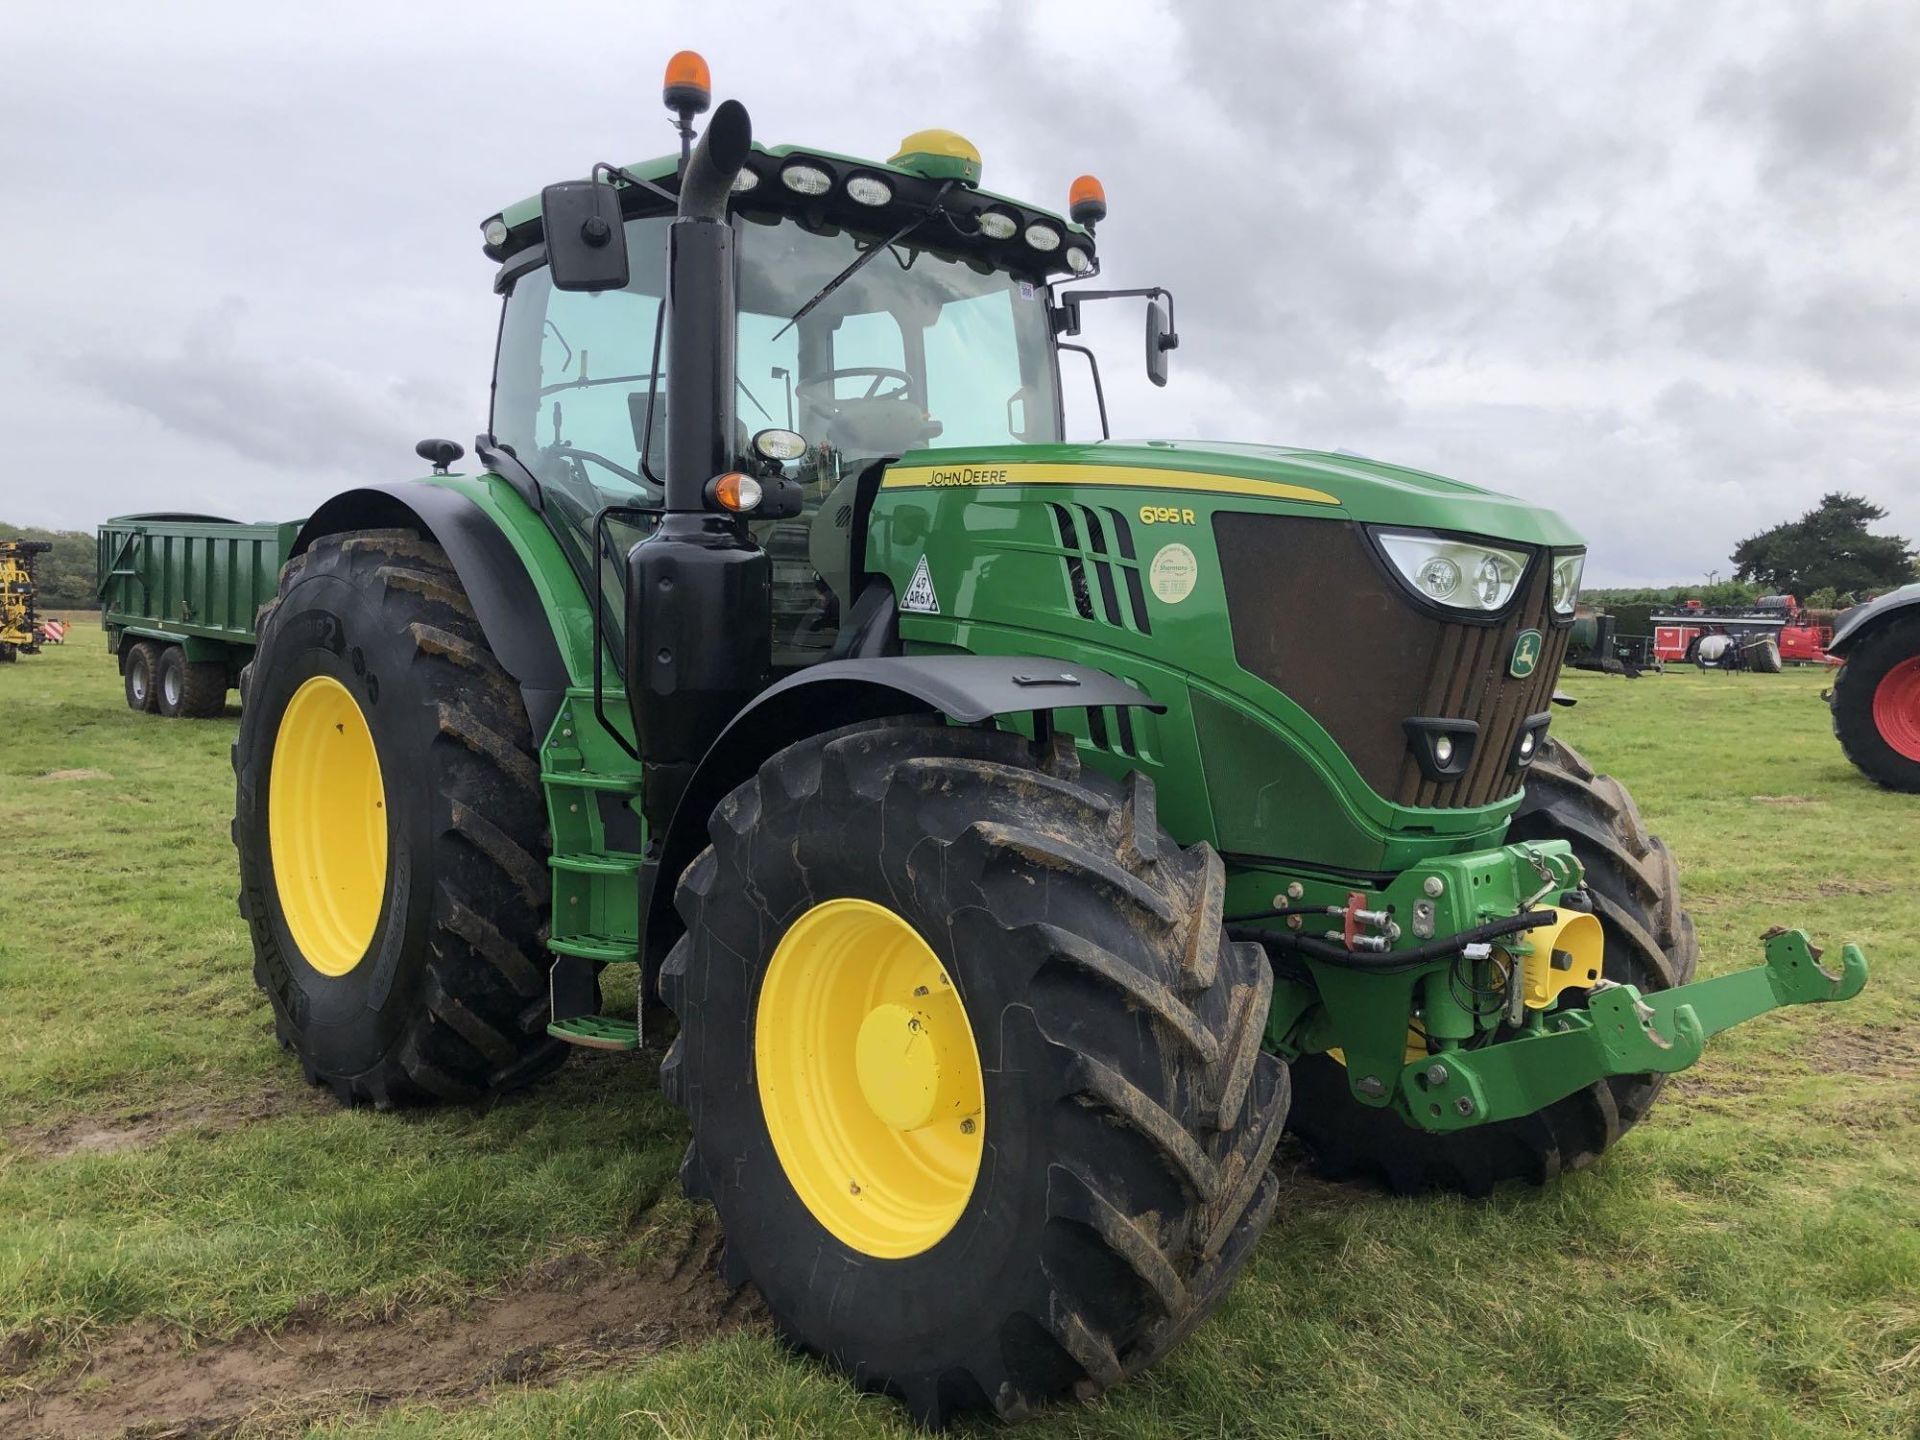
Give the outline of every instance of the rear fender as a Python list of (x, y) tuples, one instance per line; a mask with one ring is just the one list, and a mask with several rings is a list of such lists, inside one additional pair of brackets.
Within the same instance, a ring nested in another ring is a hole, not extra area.
[(447, 552), (495, 657), (519, 686), (536, 741), (547, 734), (566, 692), (570, 679), (543, 602), (522, 560), (496, 521), (468, 496), (440, 485), (406, 482), (357, 488), (331, 497), (304, 523), (291, 553), (301, 555), (317, 538), (346, 531), (385, 528), (416, 528)]
[(1902, 587), (1865, 604), (1851, 608), (1841, 616), (1835, 627), (1833, 637), (1826, 647), (1828, 654), (1842, 657), (1869, 630), (1877, 627), (1896, 613), (1920, 610), (1920, 584)]
[(708, 819), (721, 800), (777, 751), (798, 740), (851, 724), (905, 714), (935, 714), (961, 724), (978, 724), (1003, 715), (1092, 706), (1137, 706), (1160, 712), (1166, 708), (1110, 673), (1043, 658), (959, 655), (885, 656), (828, 661), (814, 665), (765, 690), (730, 722), (703, 757), (675, 811), (656, 862), (648, 867), (644, 952), (647, 993), (651, 996), (653, 978), (682, 929), (672, 902), (678, 876), (706, 844)]

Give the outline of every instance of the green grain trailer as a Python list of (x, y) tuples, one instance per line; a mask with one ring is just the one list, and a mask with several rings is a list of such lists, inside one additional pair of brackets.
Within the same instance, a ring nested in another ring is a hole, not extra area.
[(162, 513), (126, 516), (106, 521), (98, 529), (98, 569), (103, 628), (123, 675), (127, 703), (132, 709), (176, 717), (210, 717), (223, 713), (226, 696), (254, 654), (256, 613), (275, 595), (279, 575), (296, 543), (303, 521), (246, 523), (196, 514)]
[[(681, 1180), (724, 1224), (723, 1278), (757, 1286), (782, 1334), (932, 1423), (969, 1406), (1016, 1417), (1058, 1395), (1091, 1396), (1150, 1365), (1220, 1303), (1278, 1202), (1273, 1147), (1290, 1126), (1324, 1170), (1410, 1190), (1550, 1182), (1611, 1148), (1715, 1032), (1783, 1005), (1850, 998), (1867, 980), (1857, 946), (1824, 963), (1800, 930), (1770, 932), (1761, 965), (1695, 976), (1700, 947), (1669, 855), (1622, 788), (1549, 732), (1585, 551), (1578, 532), (1540, 506), (1383, 462), (1263, 444), (1063, 441), (1059, 362), (1086, 304), (1145, 298), (1147, 372), (1162, 383), (1176, 334), (1165, 290), (1092, 290), (1105, 197), (1083, 176), (1064, 215), (982, 189), (980, 154), (951, 131), (916, 132), (885, 162), (753, 141), (745, 109), (727, 101), (683, 153), (553, 186), (481, 225), (503, 306), (489, 424), (464, 475), (456, 442), (420, 442), (434, 475), (337, 494), (303, 526), (260, 627), (234, 752), (241, 909), (282, 1044), (344, 1103), (470, 1102), (548, 1074), (571, 1044), (630, 1050), (671, 1035), (660, 1078), (692, 1132)], [(707, 101), (704, 63), (683, 53), (665, 87), (686, 137)], [(639, 1013), (600, 1014), (600, 968), (639, 962)], [(1205, 248), (1205, 221), (1169, 215)]]

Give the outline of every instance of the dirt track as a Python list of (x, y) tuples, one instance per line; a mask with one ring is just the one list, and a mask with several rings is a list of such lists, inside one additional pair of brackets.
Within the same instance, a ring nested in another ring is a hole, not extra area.
[(384, 1322), (344, 1325), (316, 1314), (274, 1331), (183, 1350), (179, 1332), (147, 1325), (112, 1334), (93, 1346), (84, 1360), (45, 1382), (28, 1380), (28, 1346), (1, 1358), (0, 1405), (0, 1433), (12, 1440), (58, 1440), (133, 1434), (147, 1439), (286, 1434), (331, 1417), (366, 1414), (407, 1399), (456, 1404), (499, 1387), (538, 1385), (765, 1321), (759, 1300), (750, 1289), (729, 1295), (714, 1272), (719, 1232), (707, 1226), (671, 1262), (650, 1270), (605, 1274), (577, 1256), (535, 1266), (501, 1297), (458, 1314), (439, 1309), (409, 1312)]

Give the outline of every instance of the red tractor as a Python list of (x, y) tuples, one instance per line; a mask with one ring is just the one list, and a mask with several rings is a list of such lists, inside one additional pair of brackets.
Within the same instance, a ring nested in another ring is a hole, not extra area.
[(1920, 584), (1912, 584), (1851, 609), (1841, 616), (1828, 647), (1841, 664), (1829, 697), (1835, 734), (1849, 759), (1870, 778), (1889, 789), (1920, 793)]

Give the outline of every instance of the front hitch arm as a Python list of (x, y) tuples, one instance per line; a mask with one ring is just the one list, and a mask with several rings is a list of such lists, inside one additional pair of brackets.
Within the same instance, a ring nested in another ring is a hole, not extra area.
[(1530, 1114), (1603, 1078), (1649, 1072), (1672, 1073), (1696, 1062), (1708, 1037), (1784, 1005), (1845, 1001), (1860, 993), (1868, 978), (1867, 960), (1857, 944), (1845, 944), (1838, 973), (1825, 968), (1803, 930), (1776, 929), (1766, 934), (1764, 965), (1646, 995), (1633, 985), (1602, 983), (1594, 988), (1586, 1007), (1547, 1015), (1541, 1028), (1474, 1050), (1452, 1050), (1407, 1064), (1398, 1086), (1410, 1118), (1424, 1130), (1447, 1132)]

